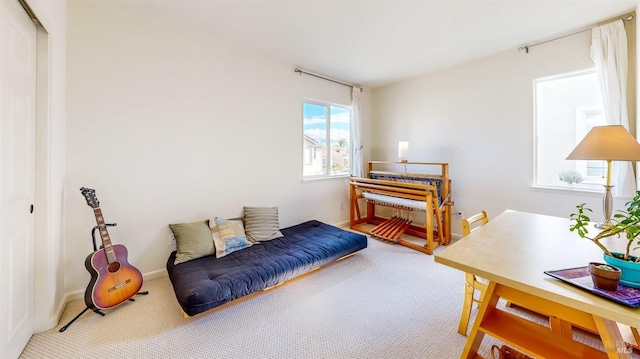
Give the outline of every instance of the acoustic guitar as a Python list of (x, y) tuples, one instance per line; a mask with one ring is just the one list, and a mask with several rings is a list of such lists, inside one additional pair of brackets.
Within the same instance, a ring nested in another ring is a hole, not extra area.
[(85, 261), (85, 266), (92, 276), (84, 297), (86, 306), (94, 310), (111, 308), (127, 300), (138, 293), (143, 283), (142, 273), (127, 262), (128, 251), (124, 245), (113, 245), (110, 239), (104, 219), (94, 189), (82, 187), (81, 191), (89, 205), (93, 209), (102, 243), (102, 247), (88, 256)]

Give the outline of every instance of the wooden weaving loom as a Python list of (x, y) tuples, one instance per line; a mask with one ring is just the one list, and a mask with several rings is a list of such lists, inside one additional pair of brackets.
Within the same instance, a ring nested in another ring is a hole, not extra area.
[[(350, 228), (429, 254), (440, 244), (447, 245), (451, 238), (451, 208), (453, 204), (450, 197), (451, 189), (451, 182), (448, 176), (448, 163), (397, 162), (369, 161), (366, 178), (350, 177)], [(414, 168), (428, 168), (439, 167), (439, 174), (406, 173), (407, 166)], [(427, 240), (424, 246), (399, 238), (405, 233)], [(376, 206), (390, 207), (392, 214), (387, 219), (376, 214)], [(414, 212), (425, 212), (424, 224), (420, 227), (412, 222)], [(383, 169), (397, 168), (404, 165), (404, 172), (374, 170), (374, 166)], [(366, 214), (363, 216), (360, 210), (360, 201), (366, 201)], [(364, 223), (376, 225), (371, 230), (360, 225)]]

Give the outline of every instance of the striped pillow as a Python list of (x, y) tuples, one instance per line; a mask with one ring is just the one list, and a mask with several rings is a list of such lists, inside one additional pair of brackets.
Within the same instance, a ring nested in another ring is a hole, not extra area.
[(244, 221), (246, 237), (253, 243), (284, 237), (279, 230), (278, 211), (278, 207), (244, 207)]

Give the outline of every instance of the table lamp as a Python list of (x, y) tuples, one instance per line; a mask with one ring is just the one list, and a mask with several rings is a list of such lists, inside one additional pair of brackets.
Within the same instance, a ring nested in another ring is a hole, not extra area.
[(605, 221), (595, 226), (599, 228), (608, 228), (610, 225), (611, 214), (613, 201), (611, 191), (612, 186), (611, 181), (612, 161), (640, 161), (640, 145), (636, 139), (621, 125), (611, 125), (609, 126), (599, 126), (593, 127), (571, 153), (567, 157), (568, 160), (603, 160), (607, 162), (607, 170), (604, 199), (603, 204)]
[(407, 162), (408, 154), (408, 145), (409, 145), (407, 141), (399, 141), (399, 146), (398, 153), (399, 161), (405, 163)]

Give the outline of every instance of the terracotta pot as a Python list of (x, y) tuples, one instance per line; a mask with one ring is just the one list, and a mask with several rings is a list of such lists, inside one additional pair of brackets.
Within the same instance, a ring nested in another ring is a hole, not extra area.
[[(616, 291), (622, 272), (619, 268), (612, 266), (609, 264), (595, 262), (591, 262), (589, 265), (589, 271), (591, 275), (592, 280), (595, 287), (609, 291)], [(605, 267), (609, 269), (601, 268)]]

